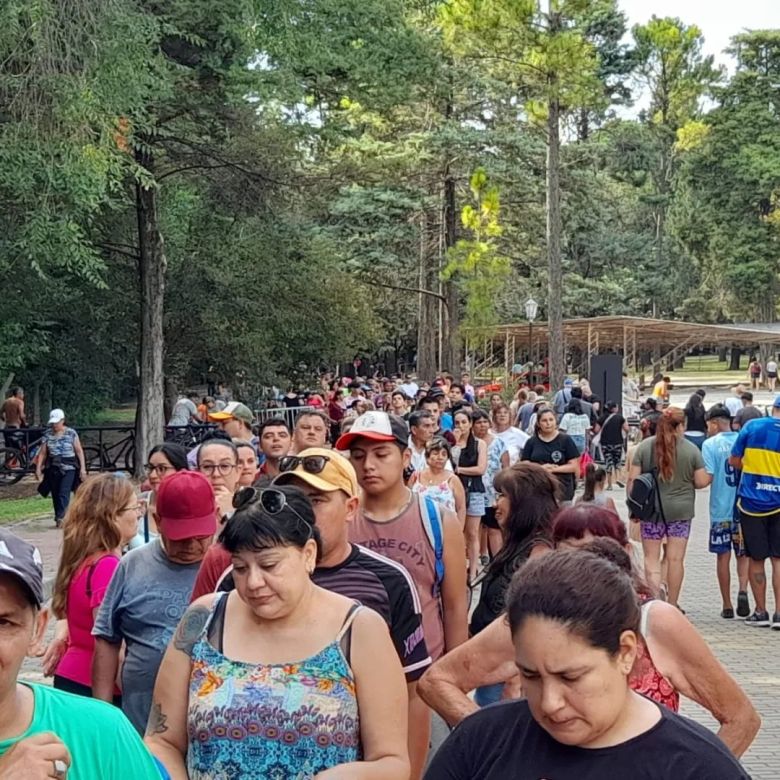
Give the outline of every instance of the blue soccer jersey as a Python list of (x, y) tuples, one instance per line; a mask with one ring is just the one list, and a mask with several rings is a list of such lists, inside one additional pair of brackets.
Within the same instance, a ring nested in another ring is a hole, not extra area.
[(729, 464), (728, 459), (738, 435), (736, 432), (722, 432), (703, 441), (702, 452), (706, 472), (712, 476), (710, 496), (710, 523), (719, 523), (731, 521), (733, 517), (739, 473)]
[(739, 433), (732, 451), (733, 456), (742, 458), (742, 476), (738, 489), (738, 506), (745, 514), (760, 516), (780, 511), (780, 418), (769, 417), (749, 421)]

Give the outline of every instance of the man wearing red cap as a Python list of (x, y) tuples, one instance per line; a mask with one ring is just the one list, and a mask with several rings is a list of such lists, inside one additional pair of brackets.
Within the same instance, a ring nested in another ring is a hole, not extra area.
[(123, 711), (138, 731), (143, 735), (149, 714), (156, 675), (165, 650), (187, 606), (199, 567), (216, 531), (216, 505), (214, 491), (204, 474), (190, 471), (179, 471), (166, 478), (157, 490), (154, 516), (160, 534), (159, 538), (128, 553), (122, 560), (111, 581), (94, 623), (95, 649), (92, 673), (92, 687), (95, 698), (112, 701), (122, 641), (126, 643), (126, 655), (122, 670)]

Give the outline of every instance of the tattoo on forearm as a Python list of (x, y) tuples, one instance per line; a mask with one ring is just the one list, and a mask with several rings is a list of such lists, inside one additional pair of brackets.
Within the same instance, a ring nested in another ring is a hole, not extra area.
[(196, 605), (191, 607), (186, 611), (177, 628), (173, 641), (174, 647), (179, 650), (191, 656), (193, 647), (201, 635), (210, 615), (210, 610), (206, 607), (202, 605)]
[(161, 705), (157, 702), (153, 702), (146, 730), (146, 736), (150, 736), (166, 732), (168, 730), (167, 721), (167, 716), (162, 712)]

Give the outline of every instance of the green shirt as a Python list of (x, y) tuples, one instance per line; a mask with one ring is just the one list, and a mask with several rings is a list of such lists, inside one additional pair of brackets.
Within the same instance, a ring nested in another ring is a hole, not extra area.
[(42, 685), (25, 683), (34, 693), (34, 711), (32, 721), (28, 729), (18, 737), (0, 741), (0, 756), (21, 740), (42, 732), (52, 732), (64, 742), (71, 755), (71, 766), (67, 774), (69, 780), (160, 780), (160, 773), (153, 759), (135, 730), (119, 709), (105, 702), (71, 694)]
[[(694, 471), (705, 468), (703, 458), (698, 447), (685, 439), (678, 438), (675, 470), (671, 480), (667, 481), (658, 475), (659, 496), (664, 518), (670, 522), (690, 520), (694, 517), (695, 505)], [(633, 457), (633, 465), (640, 466), (642, 473), (650, 472), (656, 467), (654, 447), (655, 447), (655, 436), (645, 439), (637, 448)]]

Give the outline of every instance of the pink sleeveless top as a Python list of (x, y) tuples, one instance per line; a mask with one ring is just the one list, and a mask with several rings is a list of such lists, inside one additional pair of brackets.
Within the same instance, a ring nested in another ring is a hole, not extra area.
[(648, 615), (654, 600), (644, 601), (641, 607), (641, 615), (640, 632), (643, 640), (639, 645), (639, 654), (635, 662), (629, 682), (631, 689), (665, 706), (673, 712), (679, 712), (680, 700), (679, 693), (672, 685), (658, 670), (653, 661), (646, 643)]
[(396, 517), (384, 522), (377, 522), (366, 516), (362, 510), (353, 523), (348, 524), (350, 541), (368, 548), (404, 566), (409, 573), (417, 588), (422, 606), (422, 618), (425, 641), (432, 659), (436, 660), (444, 653), (444, 632), (439, 598), (433, 595), (435, 582), (435, 555), (425, 531), (420, 513), (418, 496), (411, 492), (409, 504)]

